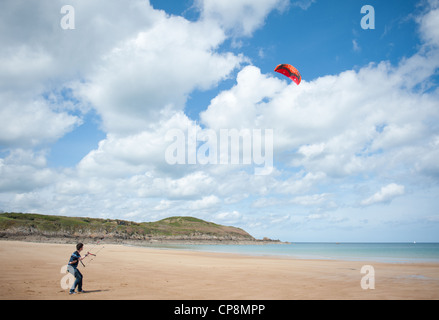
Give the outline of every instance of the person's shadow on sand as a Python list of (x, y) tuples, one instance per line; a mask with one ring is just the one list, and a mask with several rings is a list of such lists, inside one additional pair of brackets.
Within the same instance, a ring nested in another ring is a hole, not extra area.
[(109, 291), (111, 290), (106, 289), (104, 290), (84, 290), (79, 294), (84, 294), (93, 293), (102, 292)]

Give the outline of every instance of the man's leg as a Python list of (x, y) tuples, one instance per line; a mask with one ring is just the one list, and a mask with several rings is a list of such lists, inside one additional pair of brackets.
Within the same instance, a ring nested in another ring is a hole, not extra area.
[(81, 272), (77, 269), (76, 270), (76, 271), (78, 275), (77, 280), (78, 278), (78, 292), (82, 292), (83, 291), (82, 288), (82, 284), (83, 276)]
[(75, 268), (75, 269), (68, 271), (70, 272), (74, 275), (75, 279), (75, 280), (70, 290), (70, 293), (74, 293), (75, 290), (77, 286), (79, 287), (80, 285), (80, 292), (82, 289), (82, 275), (79, 271), (79, 270)]

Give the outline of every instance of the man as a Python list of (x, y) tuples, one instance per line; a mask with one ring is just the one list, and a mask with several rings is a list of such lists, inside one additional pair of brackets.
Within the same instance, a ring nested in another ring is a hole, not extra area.
[(83, 276), (77, 267), (78, 267), (78, 263), (83, 261), (82, 260), (87, 256), (87, 254), (83, 257), (81, 257), (80, 253), (83, 249), (83, 244), (79, 242), (76, 246), (77, 251), (74, 252), (71, 256), (68, 264), (68, 268), (69, 272), (73, 274), (75, 278), (75, 281), (73, 285), (70, 290), (69, 294), (74, 294), (75, 292), (76, 287), (78, 287), (78, 293), (83, 293), (82, 284)]

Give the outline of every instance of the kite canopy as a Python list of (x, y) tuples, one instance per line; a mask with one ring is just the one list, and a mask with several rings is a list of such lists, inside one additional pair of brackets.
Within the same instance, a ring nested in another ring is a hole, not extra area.
[(301, 76), (298, 70), (294, 67), (288, 64), (281, 64), (277, 66), (274, 71), (275, 71), (282, 74), (286, 76), (292, 80), (298, 85), (300, 84), (301, 80)]

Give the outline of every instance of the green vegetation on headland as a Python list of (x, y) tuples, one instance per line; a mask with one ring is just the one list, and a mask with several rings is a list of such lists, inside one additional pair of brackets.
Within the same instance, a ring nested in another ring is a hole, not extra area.
[(179, 216), (166, 218), (155, 222), (143, 222), (139, 223), (130, 221), (115, 219), (105, 219), (81, 217), (72, 217), (23, 213), (0, 213), (0, 238), (31, 240), (67, 240), (72, 238), (81, 239), (104, 239), (114, 242), (131, 242), (135, 241), (158, 242), (216, 242), (220, 243), (249, 242), (273, 242), (269, 239), (257, 240), (245, 231), (239, 228), (217, 224), (192, 217)]

